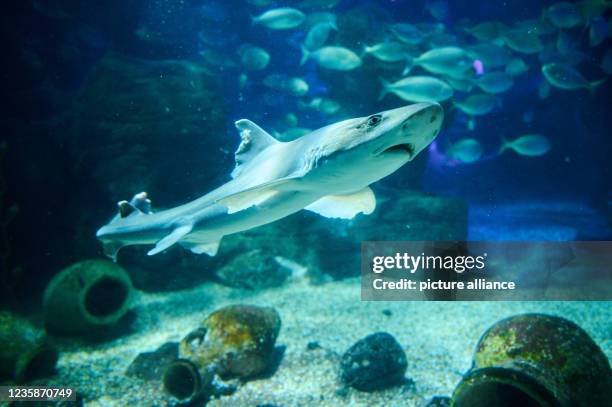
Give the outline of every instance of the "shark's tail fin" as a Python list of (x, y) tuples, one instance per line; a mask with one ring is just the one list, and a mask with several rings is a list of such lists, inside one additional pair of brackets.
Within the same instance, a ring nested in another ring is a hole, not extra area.
[(300, 65), (304, 65), (309, 58), (310, 56), (310, 51), (303, 45), (301, 45), (301, 50), (302, 54), (300, 62)]
[(386, 95), (389, 91), (390, 83), (386, 80), (383, 78), (379, 78), (382, 88), (378, 98), (378, 101), (382, 100)]
[(140, 216), (144, 216), (152, 213), (151, 208), (151, 202), (148, 198), (146, 192), (141, 192), (134, 195), (132, 199), (129, 202), (124, 200), (117, 203), (118, 212), (109, 223), (97, 231), (96, 235), (103, 243), (103, 250), (105, 255), (116, 261), (118, 252), (125, 244), (125, 243), (117, 239), (108, 236), (109, 229), (113, 227), (112, 225), (127, 217)]

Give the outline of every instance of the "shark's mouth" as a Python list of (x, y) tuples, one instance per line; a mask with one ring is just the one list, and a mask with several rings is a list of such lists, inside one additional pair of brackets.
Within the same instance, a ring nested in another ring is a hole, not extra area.
[(383, 153), (408, 153), (411, 157), (414, 153), (414, 145), (409, 143), (405, 143), (407, 144), (400, 144), (392, 146), (384, 150)]

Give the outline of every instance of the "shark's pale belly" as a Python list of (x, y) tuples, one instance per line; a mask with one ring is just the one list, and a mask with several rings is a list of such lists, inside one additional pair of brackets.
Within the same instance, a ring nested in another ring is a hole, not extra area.
[(261, 205), (251, 207), (247, 209), (231, 214), (227, 214), (227, 209), (217, 204), (224, 213), (198, 221), (195, 226), (193, 231), (184, 237), (181, 241), (196, 244), (213, 242), (218, 241), (224, 236), (240, 232), (273, 222), (299, 211), (313, 202), (320, 198), (319, 194), (296, 192), (295, 191), (279, 193), (277, 196)]

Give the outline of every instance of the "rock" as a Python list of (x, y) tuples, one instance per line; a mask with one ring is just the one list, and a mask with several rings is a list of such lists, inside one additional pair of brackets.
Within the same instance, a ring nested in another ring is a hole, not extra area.
[(419, 405), (419, 407), (450, 407), (451, 405), (451, 398), (446, 396), (435, 396), (430, 399), (426, 401)]
[(398, 385), (405, 381), (404, 375), (407, 367), (407, 361), (405, 353), (394, 337), (385, 332), (379, 332), (367, 336), (358, 341), (345, 352), (341, 361), (341, 381), (361, 391), (374, 391)]
[(178, 358), (178, 342), (169, 342), (160, 346), (159, 348), (152, 352), (145, 352), (138, 355), (131, 363), (126, 372), (126, 376), (141, 378), (139, 379), (150, 381), (156, 381), (161, 379), (167, 366)]
[(169, 363), (164, 370), (162, 380), (163, 387), (166, 393), (187, 405), (197, 405), (200, 401), (204, 404), (215, 393), (213, 383), (214, 379), (214, 375), (207, 366), (199, 367), (190, 360), (179, 358)]
[(609, 406), (612, 381), (612, 370), (605, 353), (587, 332), (573, 322), (561, 317), (536, 313), (513, 315), (495, 323), (483, 333), (476, 346), (470, 370), (463, 377), (455, 389), (452, 398), (452, 405), (456, 407), (518, 405), (585, 406)]
[(220, 309), (210, 314), (203, 323), (201, 327), (193, 331), (182, 340), (179, 346), (179, 356), (190, 361), (201, 370), (210, 368), (223, 379), (238, 377), (247, 378), (263, 373), (270, 367), (274, 359), (274, 345), (281, 326), (280, 316), (274, 308), (245, 305), (232, 305)]
[(57, 348), (50, 343), (42, 330), (35, 327), (28, 321), (10, 312), (0, 311), (0, 382), (9, 381), (20, 384), (36, 379), (53, 375), (59, 355)]
[(287, 268), (280, 266), (276, 260), (271, 256), (262, 252), (261, 250), (251, 250), (232, 259), (217, 271), (217, 276), (223, 283), (232, 287), (250, 289), (254, 290), (272, 287), (276, 287), (282, 285), (291, 273)]

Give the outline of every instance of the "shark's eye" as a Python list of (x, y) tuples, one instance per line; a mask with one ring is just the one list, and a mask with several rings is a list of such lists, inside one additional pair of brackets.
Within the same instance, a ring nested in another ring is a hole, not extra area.
[(367, 123), (367, 124), (369, 127), (373, 127), (380, 123), (382, 119), (382, 117), (379, 113), (368, 118)]

